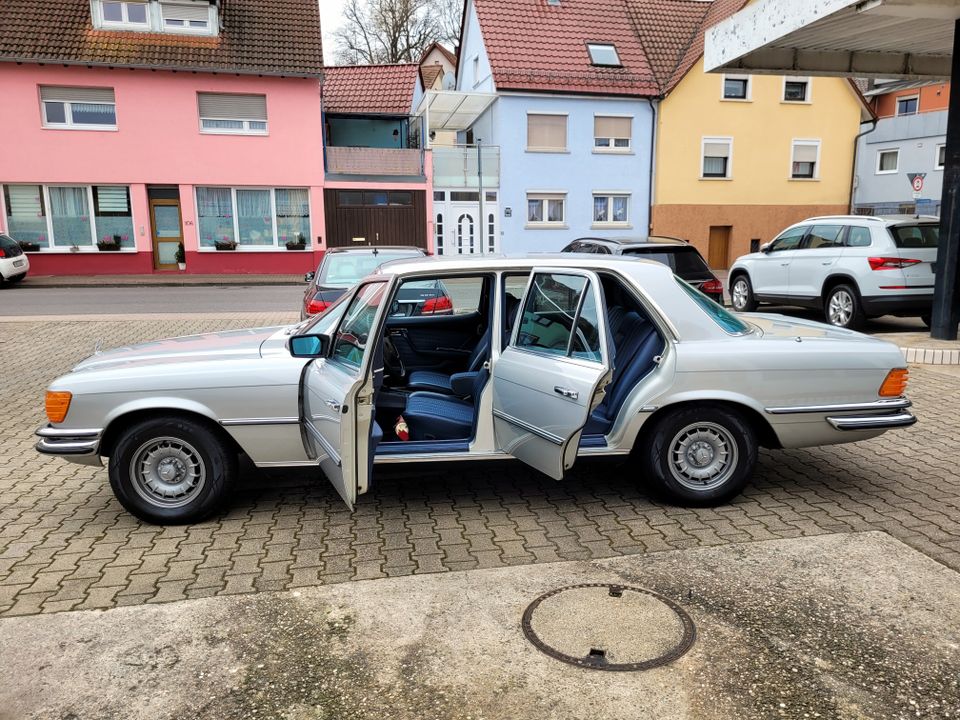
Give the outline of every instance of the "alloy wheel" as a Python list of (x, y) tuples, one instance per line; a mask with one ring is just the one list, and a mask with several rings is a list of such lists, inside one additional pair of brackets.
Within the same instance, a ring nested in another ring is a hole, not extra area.
[(841, 327), (846, 327), (849, 323), (853, 315), (854, 309), (854, 299), (846, 289), (840, 289), (831, 294), (828, 306), (828, 317), (831, 324)]
[(670, 444), (669, 468), (672, 476), (681, 485), (691, 490), (702, 491), (716, 487), (728, 481), (736, 470), (738, 459), (737, 444), (730, 431), (721, 425), (709, 422), (699, 422), (685, 426), (674, 437)]
[(202, 489), (206, 481), (206, 470), (204, 461), (196, 449), (184, 440), (172, 437), (158, 437), (143, 443), (133, 454), (130, 464), (130, 476), (136, 491), (144, 500), (157, 507), (170, 508), (181, 507), (191, 502)]

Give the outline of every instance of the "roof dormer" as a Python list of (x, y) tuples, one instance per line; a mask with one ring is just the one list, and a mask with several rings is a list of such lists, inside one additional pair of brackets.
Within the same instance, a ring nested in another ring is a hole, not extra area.
[(92, 21), (95, 28), (103, 30), (129, 31), (216, 36), (219, 29), (217, 0), (91, 0)]

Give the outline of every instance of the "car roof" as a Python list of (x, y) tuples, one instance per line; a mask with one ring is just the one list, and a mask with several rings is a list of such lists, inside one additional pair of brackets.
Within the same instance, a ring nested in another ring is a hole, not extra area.
[(654, 236), (632, 238), (628, 237), (621, 237), (605, 238), (590, 236), (580, 237), (572, 242), (581, 242), (585, 241), (606, 243), (623, 247), (627, 246), (632, 247), (663, 247), (664, 245), (671, 246), (688, 246), (689, 242), (679, 238), (668, 236), (652, 235)]
[(827, 221), (836, 222), (865, 222), (869, 224), (882, 224), (888, 226), (893, 226), (905, 224), (913, 224), (918, 222), (939, 222), (939, 217), (932, 215), (906, 214), (876, 215), (851, 215), (833, 215), (810, 217), (787, 227), (803, 226), (810, 223)]
[(511, 256), (499, 254), (456, 256), (427, 256), (420, 258), (406, 258), (389, 261), (381, 264), (373, 275), (405, 275), (455, 272), (460, 271), (471, 272), (516, 270), (527, 271), (536, 267), (544, 267), (595, 270), (614, 270), (629, 274), (661, 273), (674, 274), (667, 266), (655, 261), (636, 258), (606, 255), (602, 256), (573, 253), (536, 253)]
[(345, 253), (358, 254), (372, 254), (387, 251), (394, 253), (400, 252), (409, 253), (411, 257), (424, 256), (427, 254), (424, 250), (418, 247), (404, 246), (393, 246), (383, 245), (371, 246), (365, 245), (363, 246), (358, 246), (336, 247), (327, 249), (326, 254), (336, 253), (337, 254)]

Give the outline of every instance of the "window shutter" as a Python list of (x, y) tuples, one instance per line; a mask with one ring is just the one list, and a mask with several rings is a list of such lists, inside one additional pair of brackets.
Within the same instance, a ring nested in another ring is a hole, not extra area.
[(266, 95), (241, 95), (206, 93), (198, 93), (199, 110), (201, 118), (267, 121)]
[(706, 142), (704, 145), (704, 157), (711, 158), (715, 158), (719, 157), (726, 158), (730, 157), (730, 144), (723, 142)]
[(21, 217), (25, 216), (32, 217), (37, 217), (42, 215), (42, 192), (40, 186), (34, 185), (8, 185), (7, 188), (10, 205), (11, 215)]
[(129, 211), (129, 206), (127, 188), (124, 186), (96, 186), (96, 192), (97, 208), (99, 212), (113, 212), (124, 213)]
[(603, 138), (631, 138), (631, 118), (621, 117), (611, 117), (595, 116), (595, 124), (594, 137)]
[(566, 133), (567, 117), (563, 115), (546, 115), (528, 114), (528, 128), (527, 147), (534, 149), (566, 149)]
[(189, 21), (198, 21), (209, 22), (209, 4), (205, 3), (191, 4), (161, 3), (162, 16), (164, 20), (171, 19)]
[(818, 148), (816, 145), (806, 144), (795, 144), (793, 150), (793, 161), (800, 163), (806, 162), (811, 163), (816, 163)]
[(40, 94), (42, 101), (59, 101), (89, 103), (108, 103), (113, 104), (115, 100), (114, 90), (110, 88), (92, 88), (49, 86), (40, 86)]

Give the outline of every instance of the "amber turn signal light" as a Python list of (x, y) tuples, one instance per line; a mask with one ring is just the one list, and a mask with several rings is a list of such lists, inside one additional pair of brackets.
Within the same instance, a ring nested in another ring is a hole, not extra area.
[(72, 397), (72, 393), (68, 392), (62, 392), (47, 391), (45, 401), (46, 414), (51, 423), (59, 423), (63, 422), (69, 409)]
[(892, 370), (888, 373), (879, 390), (879, 396), (884, 397), (898, 397), (904, 394), (907, 385), (909, 372), (905, 367)]

